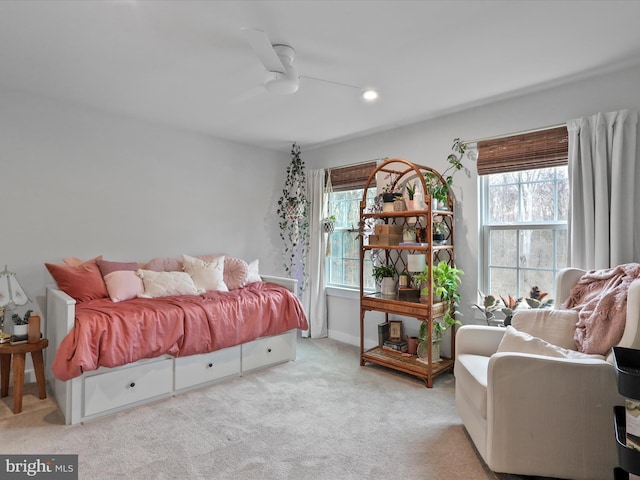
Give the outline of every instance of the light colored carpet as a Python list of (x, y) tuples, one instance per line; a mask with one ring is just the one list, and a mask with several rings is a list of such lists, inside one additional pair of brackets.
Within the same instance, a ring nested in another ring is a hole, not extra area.
[(475, 450), (456, 413), (454, 402), (454, 377), (448, 374), (437, 378), (433, 389), (428, 389), (417, 379), (382, 368), (359, 366), (357, 348), (327, 339), (315, 340), (299, 339), (297, 361), (266, 369), (76, 426), (65, 426), (60, 412), (51, 398), (39, 400), (33, 385), (27, 386), (22, 414), (11, 413), (12, 397), (4, 398), (0, 406), (0, 430), (2, 434), (2, 453), (43, 454), (79, 453), (79, 479), (99, 479), (322, 479), (497, 480), (512, 480), (520, 477), (495, 474), (487, 469)]

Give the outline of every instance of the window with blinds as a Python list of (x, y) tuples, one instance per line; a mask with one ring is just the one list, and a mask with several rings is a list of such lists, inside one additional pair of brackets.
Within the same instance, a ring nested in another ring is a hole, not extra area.
[(482, 276), (480, 286), (482, 292), (500, 297), (528, 298), (533, 286), (552, 295), (557, 271), (567, 265), (567, 226), (569, 191), (567, 162), (568, 158), (568, 141), (567, 130), (565, 126), (491, 139), (478, 142), (479, 201), (481, 206), (480, 227), (481, 257), (478, 261)]
[[(335, 215), (336, 221), (334, 232), (329, 235), (329, 247), (326, 259), (327, 285), (345, 288), (359, 288), (360, 278), (358, 228), (359, 216), (359, 206), (364, 193), (364, 188), (371, 174), (376, 169), (376, 162), (369, 162), (361, 164), (331, 169), (328, 173), (331, 181), (333, 192), (329, 213)], [(375, 288), (370, 260), (365, 258), (365, 288)], [(376, 195), (376, 188), (370, 188), (367, 195), (372, 198)], [(375, 187), (375, 177), (370, 184)]]

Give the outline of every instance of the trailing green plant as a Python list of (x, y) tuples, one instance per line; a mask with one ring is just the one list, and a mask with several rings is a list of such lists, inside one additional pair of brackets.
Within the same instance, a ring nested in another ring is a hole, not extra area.
[(385, 265), (373, 266), (373, 276), (378, 283), (384, 278), (388, 277), (393, 278), (398, 274), (394, 266), (389, 264), (383, 264)]
[(443, 319), (444, 323), (449, 326), (461, 323), (455, 319), (454, 315), (460, 315), (460, 312), (456, 311), (461, 296), (458, 292), (458, 288), (461, 282), (460, 275), (465, 274), (462, 270), (450, 265), (446, 262), (442, 261), (433, 267), (433, 279), (435, 295), (439, 297), (446, 304)]
[(424, 174), (426, 183), (427, 193), (444, 204), (448, 204), (448, 193), (453, 181), (453, 177), (459, 170), (463, 169), (462, 160), (467, 147), (465, 143), (461, 143), (459, 138), (455, 138), (452, 147), (453, 152), (446, 158), (449, 165), (442, 174), (444, 182), (433, 172), (428, 172)]
[(297, 144), (293, 143), (291, 151), (291, 161), (286, 170), (286, 177), (282, 195), (278, 201), (277, 214), (279, 218), (280, 237), (284, 243), (283, 250), (283, 266), (286, 273), (291, 277), (299, 280), (299, 295), (306, 289), (308, 282), (308, 273), (306, 267), (306, 261), (308, 254), (310, 237), (309, 224), (309, 214), (310, 202), (307, 198), (307, 179), (305, 171), (305, 165), (301, 158), (301, 150)]

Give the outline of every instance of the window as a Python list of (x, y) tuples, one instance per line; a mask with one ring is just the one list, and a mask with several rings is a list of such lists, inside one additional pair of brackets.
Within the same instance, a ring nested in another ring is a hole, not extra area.
[[(376, 167), (375, 161), (333, 169), (328, 172), (333, 191), (329, 213), (336, 216), (335, 231), (329, 235), (326, 262), (326, 285), (349, 288), (360, 288), (360, 265), (358, 229), (359, 221), (359, 206), (364, 194), (364, 190), (370, 175)], [(364, 265), (364, 283), (365, 289), (375, 289), (370, 258), (365, 258)], [(374, 178), (368, 190), (368, 199), (374, 199), (376, 192)]]
[(558, 270), (567, 266), (567, 233), (568, 189), (567, 166), (483, 176), (481, 188), (482, 196), (482, 226), (483, 262), (481, 270), (484, 274), (481, 291), (501, 296), (528, 297), (531, 286), (537, 286), (544, 292), (552, 293), (555, 287), (554, 282)]
[(478, 168), (480, 183), (481, 256), (479, 260), (479, 269), (481, 273), (480, 290), (497, 296), (529, 297), (531, 288), (537, 286), (552, 297), (558, 270), (567, 266), (568, 233), (567, 228), (569, 193), (567, 158), (567, 136), (565, 126), (526, 134), (522, 134), (478, 143)]
[[(332, 193), (332, 212), (336, 217), (335, 231), (329, 237), (329, 254), (327, 258), (327, 285), (352, 288), (359, 288), (360, 282), (360, 266), (358, 229), (359, 217), (359, 206), (365, 190), (361, 188)], [(365, 289), (374, 289), (375, 285), (372, 273), (371, 258), (364, 258)], [(368, 196), (372, 201), (375, 196), (375, 188), (369, 188)]]

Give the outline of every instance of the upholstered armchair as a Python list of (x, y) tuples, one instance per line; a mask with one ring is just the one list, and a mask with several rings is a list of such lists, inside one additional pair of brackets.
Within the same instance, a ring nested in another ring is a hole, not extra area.
[[(617, 464), (617, 457), (612, 406), (625, 403), (618, 393), (615, 372), (611, 358), (583, 356), (576, 352), (577, 359), (567, 355), (551, 355), (498, 350), (507, 329), (500, 327), (467, 325), (459, 328), (456, 337), (456, 361), (454, 369), (456, 380), (456, 407), (467, 431), (478, 451), (491, 470), (505, 473), (588, 480), (613, 478), (613, 469)], [(514, 326), (534, 325), (539, 327), (534, 338), (537, 342), (555, 345), (571, 343), (574, 328), (549, 328), (551, 319), (561, 316), (565, 319), (556, 325), (566, 325), (569, 312), (556, 310), (530, 310), (517, 313), (513, 318)], [(640, 317), (640, 280), (636, 280), (629, 287), (624, 332), (619, 346), (640, 348), (638, 328)], [(568, 298), (570, 290), (585, 272), (577, 269), (565, 269), (559, 274), (554, 298), (556, 309)]]

